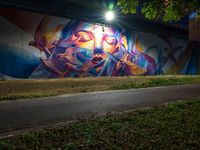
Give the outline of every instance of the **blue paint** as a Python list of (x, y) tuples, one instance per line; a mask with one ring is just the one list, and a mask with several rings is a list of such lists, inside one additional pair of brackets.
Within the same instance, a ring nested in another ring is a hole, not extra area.
[(40, 61), (38, 58), (34, 58), (34, 57), (30, 59), (30, 57), (26, 55), (20, 54), (17, 52), (24, 51), (19, 49), (9, 47), (5, 45), (1, 44), (0, 45), (0, 73), (6, 74), (6, 75), (18, 78), (28, 78), (30, 75), (34, 70), (40, 63)]

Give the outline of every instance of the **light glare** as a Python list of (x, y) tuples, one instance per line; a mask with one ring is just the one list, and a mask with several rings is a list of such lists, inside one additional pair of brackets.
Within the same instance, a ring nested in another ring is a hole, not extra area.
[(113, 11), (107, 11), (105, 15), (105, 19), (108, 21), (110, 21), (114, 20), (114, 18), (115, 16)]

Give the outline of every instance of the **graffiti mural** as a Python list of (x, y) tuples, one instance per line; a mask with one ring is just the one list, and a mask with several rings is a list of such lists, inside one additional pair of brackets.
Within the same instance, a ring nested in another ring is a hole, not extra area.
[(169, 74), (195, 74), (199, 73), (198, 52), (189, 42), (182, 39), (178, 39), (171, 37), (160, 36), (153, 34), (126, 30), (113, 27), (76, 20), (71, 19), (71, 20), (22, 11), (10, 9), (1, 9), (1, 23), (0, 46), (0, 77), (7, 76), (17, 78), (54, 78), (98, 76), (125, 76), (146, 75)]

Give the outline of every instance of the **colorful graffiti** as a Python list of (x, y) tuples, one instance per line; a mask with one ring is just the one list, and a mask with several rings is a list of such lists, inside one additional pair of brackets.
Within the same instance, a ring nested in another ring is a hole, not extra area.
[[(100, 25), (93, 24), (85, 22), (73, 20), (71, 21), (61, 30), (62, 25), (59, 25), (50, 31), (53, 33), (47, 32), (48, 35), (40, 31), (45, 31), (47, 26), (49, 19), (45, 17), (37, 28), (35, 36), (35, 41), (29, 43), (42, 51), (46, 54), (46, 59), (42, 59), (42, 63), (39, 68), (36, 69), (33, 74), (34, 76), (61, 77), (68, 77), (91, 76), (110, 76), (133, 75), (156, 74), (156, 64), (153, 58), (143, 53), (139, 45), (139, 42), (136, 41), (136, 46), (129, 50), (128, 49), (127, 39), (122, 30), (115, 28), (107, 27), (103, 27)], [(56, 37), (53, 35), (58, 35)]]
[[(4, 9), (0, 11), (1, 15), (1, 21), (6, 22), (0, 26), (4, 26), (8, 23), (11, 28), (20, 29), (20, 31), (15, 31), (22, 33), (19, 37), (15, 36), (13, 37), (5, 33), (1, 34), (0, 41), (1, 54), (0, 65), (1, 76), (5, 75), (7, 76), (25, 78), (54, 78), (75, 77), (98, 76), (124, 76), (145, 75), (168, 74), (198, 74), (199, 67), (196, 63), (197, 55), (193, 54), (196, 52), (191, 44), (181, 39), (176, 39), (171, 37), (159, 36), (152, 34), (132, 31), (132, 32), (123, 29), (95, 24), (78, 20), (69, 20), (20, 11)], [(15, 17), (8, 15), (7, 11), (15, 11), (14, 16), (21, 16), (28, 18), (30, 22), (26, 23), (22, 20), (16, 20)], [(14, 38), (21, 38), (26, 44), (26, 47), (20, 43), (10, 43), (7, 41)], [(5, 68), (9, 66), (10, 63), (15, 63), (15, 67), (21, 68), (15, 70), (19, 73), (12, 73), (13, 71)], [(26, 34), (30, 35), (25, 40), (20, 37)], [(17, 55), (18, 52), (22, 53), (26, 53), (26, 55)], [(34, 22), (30, 29), (28, 25), (32, 22)], [(13, 54), (13, 58), (9, 58), (9, 54)], [(9, 61), (8, 63), (4, 58), (8, 57)], [(27, 56), (32, 57), (27, 61)], [(7, 49), (7, 53), (3, 52)]]

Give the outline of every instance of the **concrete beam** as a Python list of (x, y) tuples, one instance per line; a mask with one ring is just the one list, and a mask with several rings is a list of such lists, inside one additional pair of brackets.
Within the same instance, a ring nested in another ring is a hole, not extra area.
[[(36, 12), (55, 16), (68, 18), (79, 19), (91, 22), (103, 24), (106, 24), (103, 18), (103, 15), (105, 11), (102, 6), (97, 8), (94, 6), (90, 7), (90, 6), (83, 5), (64, 0), (58, 0), (60, 1), (52, 0), (33, 0), (29, 1), (25, 0), (0, 0), (0, 6), (19, 9)], [(178, 38), (188, 39), (188, 31), (184, 29), (177, 28), (161, 24), (155, 22), (151, 22), (134, 16), (135, 15), (128, 15), (118, 14), (121, 16), (117, 20), (107, 25), (114, 26), (121, 28), (126, 28), (126, 29), (139, 31), (153, 33), (157, 34), (162, 35), (170, 36)]]

